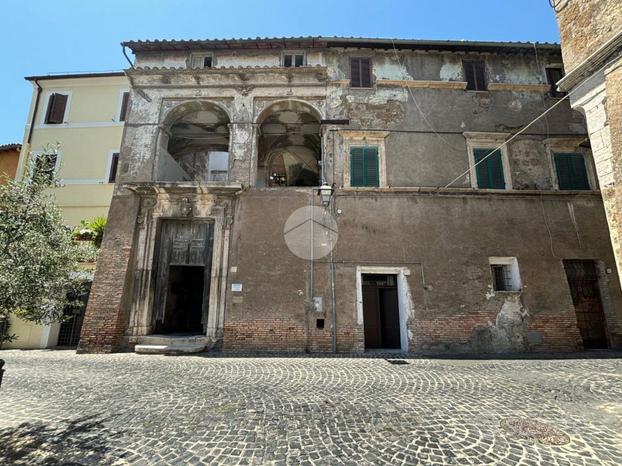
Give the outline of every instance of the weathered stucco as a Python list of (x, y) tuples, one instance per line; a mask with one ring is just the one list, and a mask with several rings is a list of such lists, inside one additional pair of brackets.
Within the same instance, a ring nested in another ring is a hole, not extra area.
[[(255, 350), (331, 351), (333, 333), (338, 351), (364, 351), (363, 328), (357, 316), (357, 267), (391, 267), (409, 270), (401, 279), (407, 318), (407, 350), (414, 351), (506, 352), (540, 350), (573, 350), (582, 347), (561, 259), (597, 259), (610, 267), (614, 263), (599, 192), (556, 192), (547, 139), (570, 137), (577, 150), (584, 150), (591, 165), (591, 154), (578, 146), (586, 137), (582, 116), (564, 103), (507, 146), (512, 191), (488, 192), (472, 189), (469, 175), (458, 177), (470, 167), (466, 140), (477, 131), (498, 141), (498, 134), (516, 131), (554, 103), (539, 86), (472, 93), (464, 89), (460, 53), (394, 51), (338, 48), (309, 53), (319, 65), (292, 69), (263, 66), (281, 52), (236, 52), (235, 68), (220, 69), (217, 50), (215, 67), (207, 70), (146, 70), (139, 66), (182, 60), (183, 52), (171, 52), (156, 63), (157, 53), (137, 54), (137, 68), (128, 72), (133, 81), (132, 100), (122, 151), (117, 196), (139, 196), (123, 188), (123, 184), (151, 186), (170, 123), (168, 117), (193, 102), (209, 102), (225, 110), (229, 119), (229, 186), (189, 183), (173, 187), (175, 202), (163, 194), (151, 198), (155, 204), (140, 215), (141, 226), (147, 216), (210, 218), (216, 214), (196, 208), (201, 193), (227, 209), (222, 229), (231, 229), (226, 243), (214, 241), (228, 260), (211, 273), (222, 277), (223, 287), (218, 291), (224, 317), (210, 330), (213, 345), (228, 351)], [(309, 187), (264, 188), (257, 180), (262, 121), (275, 108), (300, 108), (294, 101), (314, 109), (319, 120), (349, 119), (348, 125), (324, 124), (321, 131), (322, 176), (336, 190), (329, 208), (338, 225), (339, 237), (333, 256), (312, 261), (300, 259), (290, 252), (283, 237), (283, 225), (295, 209), (319, 203), (316, 189)], [(110, 232), (104, 240), (102, 257), (117, 249), (120, 234), (124, 245), (133, 241), (133, 258), (122, 264), (101, 262), (97, 273), (114, 281), (118, 290), (140, 270), (142, 283), (149, 283), (152, 262), (136, 263), (138, 257), (150, 257), (157, 241), (142, 236), (111, 214)], [(533, 85), (545, 82), (544, 65), (559, 62), (560, 56), (550, 52), (537, 55), (481, 55), (486, 58), (490, 82)], [(380, 188), (349, 189), (348, 146), (352, 142), (381, 144), (382, 170), (387, 170)], [(488, 257), (517, 257), (524, 287), (518, 293), (493, 292)], [(608, 334), (612, 345), (619, 344), (621, 294), (613, 271), (606, 287)], [(370, 89), (349, 88), (349, 56), (373, 58), (374, 86)], [(144, 286), (117, 308), (127, 321), (137, 307), (149, 310), (149, 288)], [(97, 300), (89, 308), (82, 346), (84, 350), (102, 349), (88, 339), (95, 322), (108, 319)], [(148, 329), (148, 324), (123, 328), (124, 345), (136, 343)], [(94, 291), (103, 298), (113, 285), (96, 277)], [(317, 312), (310, 303), (321, 296), (322, 310)], [(189, 210), (165, 209), (173, 201)], [(325, 319), (324, 329), (316, 326), (317, 319)], [(232, 290), (231, 284), (241, 284), (242, 290)]]

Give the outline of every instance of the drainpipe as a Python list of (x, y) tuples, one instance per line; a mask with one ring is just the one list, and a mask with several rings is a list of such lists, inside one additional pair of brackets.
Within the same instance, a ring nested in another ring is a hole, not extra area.
[(37, 114), (38, 106), (42, 89), (37, 80), (32, 80), (37, 87), (37, 90), (34, 107), (32, 117), (30, 122), (30, 126), (28, 135), (26, 143), (30, 145)]
[(120, 44), (122, 45), (122, 51), (124, 56), (128, 62), (130, 66), (130, 68), (134, 68), (134, 65), (131, 60), (128, 56), (126, 51), (126, 47), (124, 44)]

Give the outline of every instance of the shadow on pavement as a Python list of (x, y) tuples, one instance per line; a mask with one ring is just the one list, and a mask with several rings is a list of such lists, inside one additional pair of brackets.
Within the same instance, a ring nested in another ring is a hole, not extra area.
[(65, 420), (53, 425), (41, 422), (23, 423), (16, 427), (0, 430), (0, 464), (23, 465), (72, 465), (95, 464), (114, 464), (119, 456), (113, 454), (112, 441), (120, 434), (111, 434), (104, 425), (104, 420), (94, 415), (71, 420)]

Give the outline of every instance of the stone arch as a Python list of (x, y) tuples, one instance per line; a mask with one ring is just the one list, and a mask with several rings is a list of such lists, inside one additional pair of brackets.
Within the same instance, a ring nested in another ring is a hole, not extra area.
[(256, 123), (258, 127), (258, 142), (257, 185), (274, 187), (285, 186), (319, 186), (321, 178), (321, 158), (322, 154), (320, 129), (321, 115), (317, 109), (307, 102), (296, 100), (281, 100), (273, 103), (261, 112), (257, 118)]
[(230, 134), (229, 128), (230, 120), (229, 114), (225, 108), (215, 102), (203, 100), (195, 100), (180, 103), (168, 111), (162, 119), (157, 149), (157, 181), (166, 181), (226, 182), (228, 178), (229, 160)]

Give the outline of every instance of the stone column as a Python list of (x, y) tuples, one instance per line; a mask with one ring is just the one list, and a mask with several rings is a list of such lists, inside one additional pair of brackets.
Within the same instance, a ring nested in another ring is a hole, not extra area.
[(240, 183), (247, 187), (255, 184), (256, 168), (256, 157), (253, 155), (257, 152), (256, 143), (256, 136), (254, 126), (250, 123), (234, 123), (229, 125), (230, 131), (230, 166), (229, 181), (232, 183)]
[(612, 244), (620, 279), (622, 285), (622, 59), (619, 60), (599, 74), (594, 75), (587, 81), (576, 89), (576, 94), (570, 98), (573, 109), (581, 110), (585, 114), (592, 151), (609, 227)]

